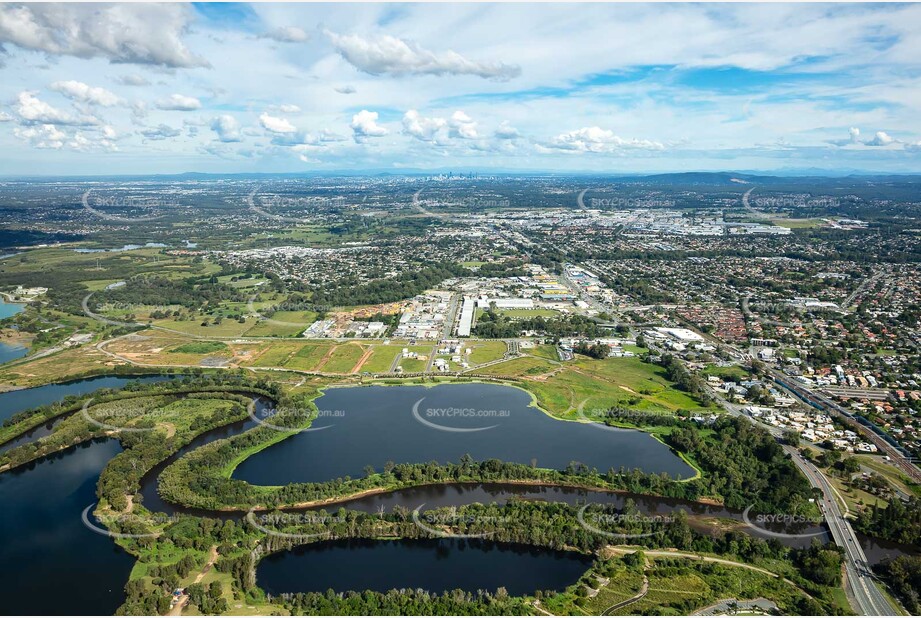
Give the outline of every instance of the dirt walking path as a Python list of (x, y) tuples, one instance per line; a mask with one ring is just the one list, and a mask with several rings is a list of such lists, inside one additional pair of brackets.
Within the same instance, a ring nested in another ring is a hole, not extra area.
[[(203, 578), (208, 574), (215, 563), (219, 555), (216, 546), (212, 546), (210, 550), (208, 560), (202, 570), (196, 576), (193, 583), (200, 583)], [(183, 610), (189, 601), (189, 596), (183, 593), (179, 598), (175, 605), (171, 608), (167, 614), (169, 616), (181, 616)]]

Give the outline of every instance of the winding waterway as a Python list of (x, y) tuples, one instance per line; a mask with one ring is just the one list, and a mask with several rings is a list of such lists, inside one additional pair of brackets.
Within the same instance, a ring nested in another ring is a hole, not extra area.
[[(82, 510), (96, 502), (95, 483), (106, 463), (122, 449), (114, 439), (83, 444), (0, 476), (0, 563), (18, 568), (0, 581), (0, 591), (7, 614), (111, 614), (120, 604), (133, 559), (110, 539), (90, 531), (79, 521)], [(374, 456), (389, 457), (400, 452), (409, 461), (425, 461), (430, 442), (442, 434), (412, 417), (412, 404), (421, 396), (426, 406), (508, 406), (514, 415), (496, 418), (508, 426), (467, 434), (457, 448), (492, 449), (490, 457), (533, 454), (548, 468), (566, 461), (574, 451), (590, 455), (585, 463), (602, 468), (620, 466), (591, 458), (622, 458), (623, 437), (659, 448), (653, 465), (681, 461), (664, 446), (639, 432), (610, 432), (552, 419), (528, 406), (527, 394), (503, 387), (469, 390), (454, 384), (445, 388), (387, 387), (332, 389), (318, 401), (321, 410), (344, 410), (344, 415), (322, 417), (320, 423), (342, 426), (301, 434), (280, 444), (299, 444), (264, 473), (284, 476), (284, 466), (296, 464), (296, 477), (316, 458), (295, 457), (298, 451), (322, 446), (318, 438), (348, 437), (346, 418), (370, 420), (371, 428), (351, 441), (336, 439), (341, 452), (320, 451), (330, 458), (341, 456), (352, 466), (363, 466), (365, 457), (352, 453), (393, 434), (395, 429), (426, 432)], [(475, 540), (439, 539), (425, 540), (323, 542), (268, 557), (258, 567), (258, 583), (274, 593), (319, 590), (423, 588), (433, 591), (506, 588), (511, 594), (531, 593), (536, 589), (562, 588), (576, 580), (588, 566), (588, 556)], [(629, 499), (644, 513), (657, 515), (685, 509), (693, 526), (707, 531), (706, 519), (742, 520), (740, 512), (695, 502), (572, 488), (501, 484), (425, 485), (327, 505), (330, 511), (341, 507), (368, 512), (389, 511), (398, 505), (412, 509), (525, 499), (582, 504), (589, 501), (624, 506)], [(122, 386), (139, 378), (111, 376), (0, 394), (0, 408), (5, 416), (77, 394)], [(142, 502), (151, 510), (170, 514), (181, 512), (216, 517), (217, 513), (187, 511), (166, 503), (156, 494), (157, 475), (177, 458), (206, 443), (238, 434), (256, 425), (251, 419), (204, 433), (141, 479)], [(892, 544), (861, 538), (871, 562), (902, 553)], [(528, 418), (551, 424), (543, 428), (542, 445), (519, 444), (514, 438), (521, 427), (530, 441)], [(456, 417), (437, 421), (457, 427), (481, 426), (483, 418)], [(589, 431), (579, 435), (579, 450), (565, 433), (571, 428)], [(269, 402), (259, 399), (256, 417), (269, 413)], [(551, 450), (560, 443), (569, 450), (553, 459)], [(789, 545), (808, 544), (813, 538), (802, 540), (778, 539)], [(478, 443), (479, 436), (494, 433), (501, 439)], [(142, 382), (165, 380), (171, 376), (144, 376)], [(591, 441), (595, 437), (614, 442), (606, 448)], [(241, 514), (220, 514), (237, 519)]]
[[(105, 376), (85, 379), (8, 392), (0, 393), (0, 423), (14, 415), (27, 410), (57, 402), (68, 396), (88, 394), (103, 388), (118, 389), (132, 382), (143, 383), (155, 383), (182, 376), (164, 375), (147, 375), (145, 376)], [(0, 453), (50, 434), (62, 417), (58, 417), (45, 423), (0, 446)]]

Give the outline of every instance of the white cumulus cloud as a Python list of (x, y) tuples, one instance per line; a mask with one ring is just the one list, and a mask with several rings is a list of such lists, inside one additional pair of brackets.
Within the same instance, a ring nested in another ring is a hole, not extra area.
[(28, 142), (35, 148), (59, 150), (64, 146), (64, 141), (67, 135), (52, 124), (43, 124), (35, 126), (14, 129), (14, 135), (18, 138)]
[(353, 132), (353, 137), (356, 142), (360, 142), (369, 137), (380, 137), (388, 134), (387, 129), (377, 124), (379, 113), (366, 110), (362, 110), (353, 116), (350, 126)]
[(81, 102), (108, 107), (116, 105), (120, 103), (119, 97), (110, 91), (100, 87), (92, 87), (82, 82), (71, 80), (54, 82), (51, 86), (52, 89), (59, 92), (70, 99)]
[(897, 142), (894, 138), (883, 131), (878, 131), (872, 139), (864, 142), (865, 145), (875, 147), (884, 147)]
[(477, 130), (477, 123), (470, 118), (465, 112), (458, 110), (453, 113), (449, 122), (451, 129), (450, 133), (452, 137), (463, 139), (475, 139), (478, 137)]
[(611, 130), (603, 129), (597, 126), (592, 126), (560, 134), (541, 146), (545, 149), (579, 153), (600, 153), (631, 149), (654, 150), (664, 150), (664, 145), (659, 142), (649, 140), (631, 139), (626, 139), (616, 135)]
[(90, 125), (99, 123), (96, 119), (91, 117), (75, 117), (37, 98), (34, 92), (24, 91), (18, 94), (15, 110), (22, 122), (27, 123), (62, 125)]
[(298, 129), (286, 119), (269, 115), (270, 114), (264, 113), (259, 116), (260, 123), (264, 129), (271, 132), (280, 134), (295, 133)]
[(214, 118), (211, 123), (211, 128), (217, 135), (219, 141), (227, 143), (242, 141), (242, 137), (239, 124), (233, 116), (224, 114)]
[(173, 94), (168, 97), (157, 101), (156, 105), (157, 109), (175, 111), (192, 111), (200, 109), (202, 106), (201, 102), (196, 98), (178, 94)]
[(54, 3), (0, 3), (0, 44), (8, 43), (24, 49), (56, 55), (65, 55), (83, 58), (105, 58), (114, 63), (129, 63), (155, 65), (174, 68), (209, 66), (206, 61), (192, 53), (185, 45), (182, 39), (187, 30), (191, 16), (191, 8), (179, 4), (127, 3), (100, 4)]
[(432, 52), (416, 44), (388, 35), (379, 35), (365, 38), (358, 35), (341, 35), (334, 32), (326, 31), (326, 35), (343, 58), (358, 69), (369, 74), (401, 76), (408, 75), (473, 75), (489, 79), (503, 81), (519, 76), (521, 71), (519, 67), (500, 63), (472, 61), (453, 51)]
[(437, 135), (440, 130), (448, 125), (446, 119), (435, 117), (427, 118), (422, 116), (415, 110), (409, 110), (404, 115), (402, 121), (403, 133), (411, 136), (421, 141), (428, 142), (435, 141)]

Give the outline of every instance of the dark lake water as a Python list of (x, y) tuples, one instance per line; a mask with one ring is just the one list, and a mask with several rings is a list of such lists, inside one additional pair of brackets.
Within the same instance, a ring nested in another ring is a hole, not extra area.
[[(80, 395), (87, 394), (102, 388), (120, 388), (131, 382), (148, 383), (164, 381), (178, 377), (169, 375), (150, 375), (141, 377), (119, 376), (108, 376), (92, 378), (57, 384), (50, 384), (33, 388), (0, 393), (0, 422), (20, 412), (59, 401), (70, 395)], [(55, 424), (61, 420), (57, 417), (15, 439), (0, 445), (0, 453), (50, 434)]]
[(183, 376), (161, 375), (147, 375), (145, 376), (104, 376), (84, 379), (68, 382), (46, 385), (38, 387), (0, 393), (0, 422), (19, 412), (59, 401), (70, 395), (83, 395), (102, 388), (121, 388), (131, 382), (147, 383), (158, 382)]
[(537, 590), (559, 590), (575, 582), (592, 564), (591, 557), (573, 552), (556, 551), (473, 539), (438, 539), (385, 541), (341, 540), (316, 543), (266, 557), (257, 567), (257, 583), (268, 592), (275, 594), (290, 592), (324, 592), (330, 588), (338, 591), (357, 590), (373, 590), (383, 592), (393, 589), (422, 588), (435, 593), (459, 589), (471, 592), (479, 590), (494, 591), (504, 586), (511, 595), (531, 594)]
[(492, 384), (458, 384), (430, 387), (412, 386), (331, 388), (315, 402), (321, 415), (313, 426), (324, 430), (303, 432), (270, 447), (242, 462), (233, 477), (261, 485), (278, 485), (296, 482), (319, 482), (346, 476), (362, 477), (368, 464), (380, 471), (389, 460), (396, 463), (456, 462), (467, 453), (477, 460), (495, 459), (561, 470), (574, 461), (605, 471), (622, 467), (688, 478), (695, 472), (670, 449), (647, 434), (629, 430), (606, 430), (580, 423), (555, 420), (530, 405), (530, 395), (518, 389)]
[[(20, 345), (14, 345), (0, 342), (0, 364), (23, 357), (28, 353), (28, 349)], [(24, 310), (23, 304), (7, 303), (3, 297), (0, 297), (0, 319), (11, 317)]]
[(81, 523), (81, 512), (96, 501), (96, 481), (105, 464), (122, 449), (116, 441), (110, 440), (79, 446), (17, 470), (0, 474), (0, 558), (4, 573), (0, 580), (0, 595), (3, 615), (111, 615), (124, 600), (123, 587), (134, 563), (134, 558), (116, 546), (110, 538), (91, 531)]
[[(89, 531), (80, 521), (81, 510), (96, 502), (95, 483), (102, 468), (121, 449), (115, 440), (85, 444), (0, 476), (0, 562), (6, 569), (0, 584), (4, 614), (111, 614), (123, 600), (122, 590), (134, 560), (110, 539)], [(471, 539), (326, 542), (266, 558), (258, 569), (259, 584), (271, 592), (364, 589), (387, 590), (396, 587), (420, 587), (435, 591), (459, 588), (466, 590), (506, 588), (513, 594), (530, 593), (535, 589), (562, 588), (576, 580), (590, 565), (586, 556)], [(428, 485), (341, 503), (342, 507), (374, 513), (382, 507), (388, 511), (398, 504), (410, 509), (479, 503), (504, 503), (511, 499), (542, 500), (579, 504), (589, 502), (623, 505), (630, 498), (643, 513), (662, 514), (683, 508), (693, 517), (720, 517), (739, 520), (739, 512), (703, 504), (678, 500), (568, 488), (523, 486), (508, 484)], [(0, 394), (0, 410), (9, 414), (52, 402), (70, 394), (84, 394), (103, 387), (121, 387), (135, 377), (107, 377)], [(155, 491), (158, 471), (180, 456), (205, 443), (239, 433), (256, 425), (249, 419), (205, 434), (142, 479), (143, 502), (150, 509), (171, 514), (179, 510), (161, 500)], [(860, 538), (871, 562), (903, 553), (894, 544)], [(381, 403), (402, 389), (389, 386), (385, 389), (334, 389), (328, 395), (355, 391), (375, 393), (375, 410), (393, 409)], [(549, 419), (535, 409), (522, 410), (554, 424), (549, 428), (578, 426)], [(325, 439), (336, 429), (300, 434)], [(622, 434), (586, 428), (604, 438), (618, 437)], [(438, 389), (419, 389), (427, 401)], [(142, 381), (164, 380), (170, 376), (147, 376)], [(258, 411), (268, 410), (269, 403), (260, 399)], [(547, 442), (554, 445), (558, 436), (551, 431)], [(332, 422), (344, 421), (347, 416), (328, 418)], [(466, 419), (450, 419), (457, 426)], [(339, 504), (325, 507), (332, 513)], [(217, 516), (205, 511), (192, 514)], [(239, 518), (239, 513), (221, 516)]]

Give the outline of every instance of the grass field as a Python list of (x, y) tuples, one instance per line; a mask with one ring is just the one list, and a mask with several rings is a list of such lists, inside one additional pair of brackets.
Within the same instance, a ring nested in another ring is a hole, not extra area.
[(507, 350), (506, 342), (498, 341), (480, 340), (482, 341), (475, 341), (464, 344), (464, 348), (470, 348), (472, 351), (469, 357), (469, 361), (471, 365), (476, 365), (496, 360), (503, 357)]
[(209, 354), (227, 350), (227, 345), (221, 342), (209, 341), (195, 341), (177, 346), (169, 351), (173, 353), (188, 354)]
[(270, 320), (258, 320), (250, 329), (245, 332), (245, 336), (250, 337), (292, 337), (300, 335), (314, 320), (316, 314), (309, 312), (276, 312)]
[(876, 473), (882, 476), (893, 486), (907, 494), (921, 495), (921, 486), (913, 482), (903, 473), (892, 465), (887, 463), (880, 456), (861, 455), (857, 455), (860, 464), (872, 470)]
[(708, 365), (701, 373), (705, 376), (716, 376), (728, 380), (739, 381), (747, 379), (749, 376), (748, 372), (738, 366), (720, 367), (716, 365)]
[(318, 370), (333, 373), (350, 373), (352, 370), (362, 358), (366, 350), (366, 346), (356, 343), (347, 343), (336, 346), (329, 355), (324, 362), (319, 365)]
[(380, 373), (389, 372), (392, 362), (405, 346), (404, 344), (394, 344), (392, 343), (387, 345), (381, 344), (374, 345), (372, 355), (364, 364), (361, 368), (361, 372)]
[(529, 349), (525, 349), (524, 352), (530, 355), (554, 361), (559, 361), (559, 356), (556, 346), (547, 344), (539, 344)]
[(797, 219), (777, 218), (775, 219), (771, 219), (771, 223), (778, 226), (793, 229), (807, 229), (817, 227), (823, 225), (824, 222), (820, 219)]
[(266, 345), (249, 360), (243, 364), (248, 366), (263, 367), (279, 367), (284, 366), (287, 360), (301, 349), (305, 344), (302, 342), (272, 342), (271, 345)]
[[(513, 319), (522, 319), (539, 317), (552, 318), (560, 316), (560, 312), (554, 309), (538, 308), (532, 309), (498, 308), (496, 312)], [(478, 309), (476, 315), (477, 319), (485, 313), (485, 309)]]
[[(311, 342), (297, 344), (297, 348), (289, 358), (283, 362), (282, 366), (288, 368), (306, 371), (312, 371), (320, 369), (321, 362), (332, 349), (335, 344), (332, 342)], [(260, 366), (269, 366), (264, 364)]]
[(236, 320), (224, 319), (221, 324), (215, 324), (210, 320), (208, 326), (202, 326), (203, 319), (181, 321), (172, 319), (159, 320), (154, 322), (156, 326), (196, 336), (232, 338), (241, 337), (256, 324), (256, 320), (248, 317), (243, 324)]
[(565, 363), (552, 363), (546, 359), (524, 356), (485, 368), (481, 373), (519, 377), (525, 380), (521, 385), (535, 394), (540, 405), (554, 414), (571, 416), (582, 403), (586, 409), (608, 409), (616, 406), (650, 411), (671, 412), (704, 409), (691, 396), (675, 388), (666, 378), (662, 367), (644, 362), (638, 358), (612, 358), (597, 360), (579, 356), (573, 361)]
[(424, 360), (408, 358), (404, 358), (398, 362), (398, 366), (402, 367), (404, 373), (415, 373), (424, 371), (427, 365), (428, 361)]
[(523, 356), (489, 366), (481, 370), (477, 370), (477, 373), (481, 373), (499, 376), (508, 376), (521, 377), (542, 375), (552, 371), (559, 366), (552, 364), (545, 360), (527, 356)]
[(662, 608), (677, 605), (676, 609), (681, 609), (685, 607), (696, 608), (704, 605), (714, 597), (705, 580), (695, 573), (685, 573), (672, 575), (660, 574), (653, 568), (649, 576), (649, 589), (645, 597), (612, 613), (611, 615), (641, 615), (652, 611), (661, 614)]
[(596, 574), (593, 588), (599, 592), (593, 597), (588, 597), (580, 607), (590, 615), (601, 615), (603, 611), (616, 604), (625, 601), (638, 593), (642, 585), (642, 572), (622, 567), (615, 571), (606, 573), (602, 576)]
[(36, 360), (19, 363), (7, 363), (0, 367), (0, 386), (17, 386), (24, 387), (40, 385), (50, 382), (58, 382), (67, 380), (71, 376), (78, 375), (94, 369), (104, 369), (115, 364), (109, 357), (90, 346), (84, 346), (80, 348), (66, 350)]

